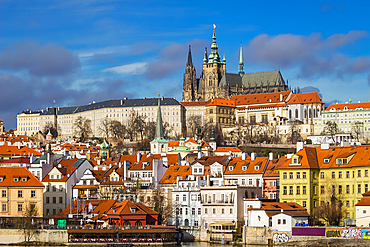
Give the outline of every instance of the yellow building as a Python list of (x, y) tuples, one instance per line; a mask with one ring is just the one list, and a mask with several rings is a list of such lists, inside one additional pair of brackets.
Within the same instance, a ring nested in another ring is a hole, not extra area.
[(305, 147), (294, 155), (284, 164), (279, 168), (280, 176), (280, 201), (285, 202), (295, 202), (305, 207), (312, 214), (314, 208), (322, 203), (329, 202), (333, 195), (341, 202), (345, 211), (345, 220), (350, 220), (356, 218), (355, 209), (355, 205), (359, 202), (362, 197), (362, 193), (367, 192), (369, 188), (370, 153), (369, 146), (345, 147), (330, 147), (324, 144), (319, 148), (311, 148)]
[(0, 188), (1, 194), (0, 201), (1, 207), (0, 216), (23, 216), (25, 212), (28, 207), (35, 208), (38, 216), (43, 216), (43, 191), (44, 185), (29, 171), (24, 167), (0, 167)]

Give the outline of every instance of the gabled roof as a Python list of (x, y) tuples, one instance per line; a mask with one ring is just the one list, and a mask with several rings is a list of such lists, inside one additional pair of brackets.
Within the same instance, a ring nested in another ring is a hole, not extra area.
[(283, 156), (278, 159), (269, 160), (267, 167), (263, 176), (264, 177), (279, 177), (279, 170), (280, 166), (282, 166), (287, 160), (288, 159), (284, 156)]
[[(266, 164), (267, 166), (268, 157), (256, 157), (254, 161), (251, 161), (251, 157), (249, 155), (245, 160), (237, 159), (232, 159), (229, 163), (227, 167), (224, 172), (225, 175), (231, 175), (252, 174), (263, 174), (265, 170)], [(231, 171), (230, 167), (233, 167)]]
[[(126, 200), (119, 203), (115, 204), (113, 208), (112, 208), (106, 213), (109, 215), (144, 215), (148, 214), (153, 215), (158, 215), (158, 213), (141, 203), (134, 203), (128, 200)], [(130, 209), (136, 209), (134, 213), (130, 211), (132, 210)]]
[[(44, 187), (44, 186), (27, 168), (23, 167), (0, 167), (0, 176), (4, 179), (2, 180), (4, 181), (0, 182), (0, 187)], [(18, 182), (14, 182), (13, 178), (26, 178), (26, 182), (22, 182), (21, 179), (18, 179)]]
[(18, 148), (17, 146), (13, 146), (3, 145), (4, 146), (0, 146), (0, 155), (17, 155), (22, 156), (20, 155), (27, 156), (32, 156), (30, 155), (37, 156), (41, 156), (42, 154), (26, 146), (25, 146)]
[[(308, 217), (310, 216), (306, 208), (303, 207), (296, 203), (292, 202), (262, 202), (262, 205), (261, 210), (264, 210), (269, 217), (282, 213), (289, 215), (293, 217)], [(283, 210), (283, 212), (280, 211)]]
[[(85, 207), (84, 209), (82, 201), (80, 201), (80, 205), (78, 213), (81, 214), (85, 211), (85, 213), (89, 211), (89, 205), (90, 203), (93, 207), (93, 212), (92, 210), (91, 214), (105, 214), (118, 202), (115, 200), (86, 200)], [(78, 201), (74, 199), (73, 204), (73, 211), (70, 204), (65, 210), (58, 214), (52, 217), (57, 218), (66, 218), (68, 213), (69, 214), (77, 214)]]
[(230, 151), (235, 153), (236, 152), (243, 152), (237, 147), (217, 147), (216, 150), (212, 151), (215, 152), (230, 152)]
[(306, 93), (292, 94), (290, 98), (287, 103), (288, 104), (300, 104), (315, 103), (319, 103), (323, 104), (324, 103), (320, 97), (317, 92), (308, 92), (310, 93)]
[(85, 159), (80, 159), (74, 158), (76, 159), (62, 159), (55, 168), (56, 170), (57, 168), (62, 175), (61, 178), (57, 179), (51, 179), (49, 174), (43, 178), (42, 182), (64, 182), (68, 180), (69, 178), (74, 172), (84, 161), (90, 162)]
[(183, 180), (187, 179), (188, 176), (192, 174), (192, 170), (191, 166), (185, 166), (175, 165), (177, 166), (172, 166), (168, 168), (166, 172), (160, 182), (162, 184), (176, 184), (177, 182), (177, 177), (180, 176)]
[(222, 106), (231, 107), (235, 107), (235, 101), (222, 98), (216, 98), (211, 101), (213, 102), (208, 103), (207, 106)]

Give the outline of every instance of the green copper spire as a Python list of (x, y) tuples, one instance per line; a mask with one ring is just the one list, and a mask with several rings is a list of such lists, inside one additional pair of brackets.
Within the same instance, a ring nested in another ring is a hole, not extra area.
[(218, 53), (218, 46), (216, 40), (217, 39), (216, 37), (215, 30), (216, 26), (214, 23), (213, 28), (213, 38), (212, 36), (213, 41), (211, 47), (211, 54), (209, 56), (209, 63), (220, 63), (221, 61), (220, 57)]
[(239, 75), (242, 77), (244, 74), (244, 64), (243, 59), (242, 44), (240, 47), (240, 54), (239, 69)]
[(164, 138), (163, 131), (163, 127), (161, 113), (160, 98), (158, 98), (158, 106), (157, 115), (156, 126), (156, 130), (155, 139), (151, 142), (167, 142)]

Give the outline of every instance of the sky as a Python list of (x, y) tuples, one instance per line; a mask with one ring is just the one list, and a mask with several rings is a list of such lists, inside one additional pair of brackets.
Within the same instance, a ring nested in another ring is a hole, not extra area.
[(226, 57), (226, 71), (234, 74), (238, 72), (239, 48), (242, 44), (246, 73), (279, 70), (292, 88), (300, 87), (303, 92), (318, 91), (325, 103), (370, 101), (370, 22), (369, 17), (370, 1), (283, 1), (270, 0), (258, 1), (190, 1), (90, 0), (34, 0), (30, 1), (0, 0), (0, 117), (6, 129), (16, 128), (16, 116), (24, 110), (37, 110), (53, 106), (58, 107), (82, 105), (111, 99), (155, 97), (160, 93), (163, 97), (176, 97), (180, 102), (182, 95), (182, 83), (189, 45), (191, 45), (193, 60), (198, 76), (200, 75), (205, 46), (210, 50), (214, 23), (220, 55)]

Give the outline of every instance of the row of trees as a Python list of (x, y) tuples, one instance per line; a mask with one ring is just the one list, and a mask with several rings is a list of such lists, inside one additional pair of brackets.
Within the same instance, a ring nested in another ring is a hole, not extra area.
[[(335, 135), (340, 132), (340, 130), (336, 122), (328, 121), (325, 125), (323, 134), (328, 134), (334, 143), (336, 142)], [(355, 138), (358, 142), (363, 135), (364, 129), (364, 123), (362, 122), (354, 122), (351, 126), (349, 131), (354, 138)]]

